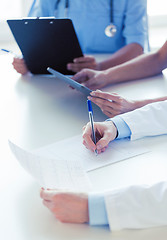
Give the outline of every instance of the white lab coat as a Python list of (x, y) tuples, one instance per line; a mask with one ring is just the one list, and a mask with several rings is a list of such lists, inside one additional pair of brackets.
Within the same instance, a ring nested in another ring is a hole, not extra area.
[(120, 115), (120, 116), (127, 124), (132, 132), (131, 139), (132, 140), (138, 139), (147, 136), (153, 136), (158, 135), (167, 134), (167, 100), (165, 101), (158, 102), (150, 104), (149, 104), (143, 107), (127, 113)]
[[(167, 225), (167, 182), (162, 182), (149, 186), (132, 186), (125, 188), (120, 189), (105, 193), (105, 202), (109, 223), (111, 230), (130, 229), (136, 229)], [(126, 113), (121, 115), (122, 119), (127, 123), (131, 130), (132, 134), (131, 139), (137, 139), (146, 136), (151, 136), (156, 135), (167, 134), (167, 101), (163, 101), (161, 102), (153, 103), (132, 112)]]
[(151, 186), (139, 185), (141, 186), (132, 186), (125, 188), (120, 189), (113, 191), (105, 193), (105, 202), (110, 229), (113, 231), (124, 229), (137, 229), (155, 227), (167, 225), (167, 182), (161, 182)]

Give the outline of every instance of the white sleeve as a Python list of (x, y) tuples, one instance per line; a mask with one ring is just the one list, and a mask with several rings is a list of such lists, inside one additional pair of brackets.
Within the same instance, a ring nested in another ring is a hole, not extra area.
[(167, 182), (161, 182), (151, 186), (134, 186), (109, 192), (105, 196), (105, 202), (108, 219), (111, 231), (114, 231), (124, 229), (137, 229), (155, 227), (167, 225)]
[(158, 135), (167, 134), (167, 101), (162, 101), (160, 102), (152, 103), (147, 105), (143, 107), (127, 113), (120, 115), (119, 115), (126, 123), (129, 127), (131, 131), (131, 140), (133, 140), (147, 136), (151, 136)]

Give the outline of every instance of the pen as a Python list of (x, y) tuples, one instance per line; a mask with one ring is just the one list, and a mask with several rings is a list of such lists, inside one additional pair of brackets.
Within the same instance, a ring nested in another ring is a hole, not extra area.
[(12, 54), (13, 56), (18, 57), (18, 55), (13, 52), (13, 51), (5, 49), (0, 49), (2, 51), (6, 53)]
[(5, 49), (1, 49), (1, 51), (8, 53), (12, 53), (13, 55), (13, 52), (9, 50)]
[[(92, 137), (93, 141), (95, 144), (96, 146), (96, 138), (94, 128), (93, 113), (91, 102), (90, 100), (87, 100), (88, 111), (89, 113), (89, 118), (92, 130)], [(95, 151), (96, 157), (98, 154), (98, 152), (96, 148)]]

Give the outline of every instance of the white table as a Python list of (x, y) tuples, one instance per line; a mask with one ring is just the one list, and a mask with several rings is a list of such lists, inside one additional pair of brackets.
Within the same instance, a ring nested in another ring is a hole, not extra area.
[[(73, 224), (63, 224), (55, 220), (53, 216), (42, 204), (39, 194), (39, 186), (20, 166), (10, 152), (8, 147), (7, 140), (9, 138), (22, 147), (28, 150), (32, 150), (62, 139), (76, 135), (81, 133), (82, 126), (88, 121), (88, 116), (86, 102), (86, 98), (81, 94), (69, 88), (63, 83), (56, 79), (46, 76), (22, 77), (13, 70), (10, 64), (11, 60), (8, 56), (0, 56), (1, 75), (0, 102), (1, 117), (0, 132), (1, 156), (0, 179), (0, 239), (11, 240), (38, 240), (67, 239), (78, 240), (82, 239), (90, 240), (98, 239), (127, 240), (150, 239), (154, 240), (167, 240), (167, 227), (142, 230), (129, 230), (111, 233), (107, 227), (91, 227), (85, 224), (81, 225)], [(89, 176), (93, 184), (95, 191), (100, 191), (106, 189), (111, 189), (131, 184), (152, 183), (162, 180), (166, 180), (167, 176), (167, 136), (141, 139), (140, 141), (151, 150), (149, 153), (139, 156), (90, 172)], [(158, 76), (143, 80), (123, 83), (111, 86), (103, 90), (120, 93), (123, 96), (136, 99), (150, 97), (157, 97), (167, 95), (167, 74)], [(94, 107), (94, 116), (96, 121), (101, 121), (106, 118), (97, 107)]]

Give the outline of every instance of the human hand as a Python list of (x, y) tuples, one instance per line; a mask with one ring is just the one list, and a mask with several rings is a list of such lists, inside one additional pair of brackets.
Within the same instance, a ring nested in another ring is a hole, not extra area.
[(40, 195), (43, 200), (43, 204), (52, 212), (59, 221), (66, 223), (85, 223), (89, 221), (88, 204), (88, 197), (86, 194), (80, 193), (63, 192), (54, 190), (47, 190), (41, 189)]
[(101, 90), (97, 90), (90, 93), (91, 97), (88, 97), (89, 101), (90, 100), (101, 108), (102, 112), (109, 117), (113, 117), (120, 114), (131, 111), (137, 108), (137, 101), (131, 100), (126, 99), (122, 97), (116, 93), (112, 93), (112, 94), (105, 92), (99, 91)]
[(84, 69), (73, 76), (72, 79), (78, 82), (83, 84), (87, 87), (93, 90), (96, 90), (97, 88), (101, 88), (109, 84), (109, 79), (106, 71), (99, 71), (88, 69)]
[(23, 75), (26, 75), (24, 74), (28, 73), (29, 70), (28, 69), (23, 58), (15, 57), (14, 58), (12, 64), (15, 70), (19, 73)]
[(96, 69), (97, 65), (95, 58), (92, 56), (82, 56), (84, 57), (79, 57), (74, 59), (73, 62), (74, 63), (68, 63), (67, 65), (67, 69), (72, 71), (74, 72), (78, 72), (85, 68), (94, 69)]
[(96, 122), (94, 123), (94, 127), (96, 138), (96, 146), (92, 139), (92, 129), (90, 123), (83, 127), (83, 144), (89, 149), (93, 152), (97, 149), (98, 153), (104, 152), (108, 146), (109, 142), (115, 139), (117, 135), (117, 129), (115, 125), (114, 125), (112, 121), (108, 121), (104, 122)]

